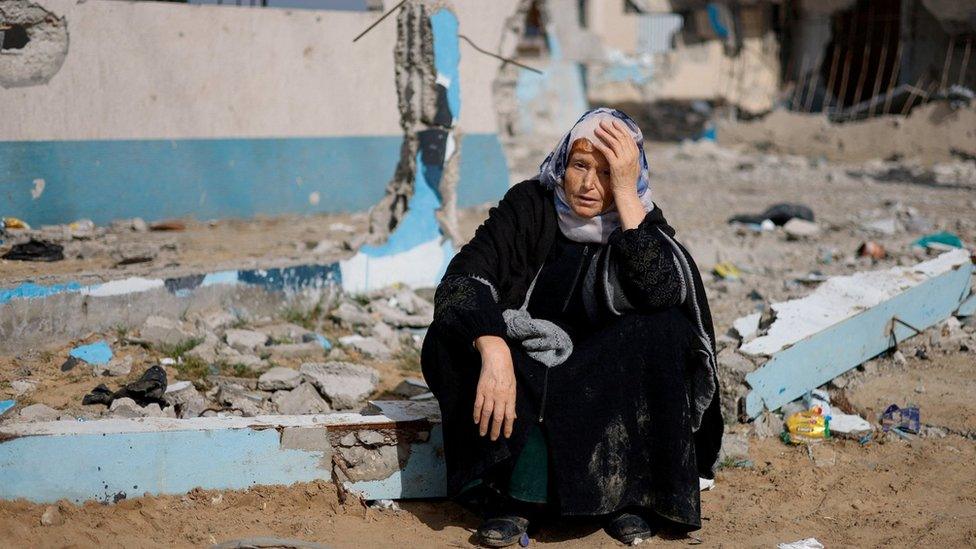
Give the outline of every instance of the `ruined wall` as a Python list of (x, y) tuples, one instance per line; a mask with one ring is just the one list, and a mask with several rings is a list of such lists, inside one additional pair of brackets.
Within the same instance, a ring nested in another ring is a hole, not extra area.
[(717, 124), (717, 137), (720, 144), (731, 146), (741, 145), (753, 150), (818, 157), (841, 161), (863, 161), (880, 158), (898, 157), (911, 158), (927, 163), (949, 160), (959, 155), (976, 155), (976, 107), (967, 107), (954, 110), (947, 102), (934, 102), (915, 109), (906, 117), (895, 115), (880, 116), (863, 121), (835, 125), (822, 115), (777, 110), (761, 119), (749, 122), (724, 121)]
[[(189, 215), (200, 218), (363, 210), (380, 200), (397, 164), (402, 136), (394, 77), (395, 24), (387, 20), (354, 45), (351, 39), (377, 17), (375, 13), (198, 6), (150, 2), (43, 0), (34, 3), (48, 12), (53, 25), (70, 34), (63, 65), (45, 79), (35, 78), (29, 86), (0, 88), (0, 183), (0, 201), (4, 215), (15, 215), (35, 224), (63, 222), (86, 216), (101, 224), (114, 218), (138, 216), (150, 219)], [(499, 61), (467, 52), (462, 57), (461, 77), (471, 98), (460, 115), (466, 129), (459, 196), (462, 206), (497, 199), (507, 186), (504, 158), (497, 138), (490, 86)], [(472, 5), (469, 13), (460, 12), (461, 30), (483, 44), (498, 40), (502, 18), (492, 27), (496, 7)], [(10, 20), (9, 6), (27, 2), (3, 2), (0, 20)], [(39, 47), (50, 40), (36, 35), (27, 47)], [(0, 56), (0, 69), (16, 54), (5, 51)], [(42, 179), (44, 192), (35, 197), (30, 191)]]

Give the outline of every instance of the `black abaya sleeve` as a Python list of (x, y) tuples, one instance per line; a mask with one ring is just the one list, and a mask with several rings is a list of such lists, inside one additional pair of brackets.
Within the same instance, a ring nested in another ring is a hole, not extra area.
[(505, 336), (505, 325), (502, 315), (506, 295), (511, 294), (512, 285), (522, 281), (538, 261), (529, 258), (535, 248), (528, 236), (534, 230), (538, 233), (541, 222), (539, 212), (541, 206), (536, 182), (526, 182), (512, 187), (498, 205), (490, 210), (488, 218), (477, 230), (473, 239), (464, 245), (448, 266), (446, 273), (435, 293), (435, 306), (434, 321), (450, 334), (465, 341), (472, 341), (482, 335)]
[(662, 234), (661, 230), (670, 230), (657, 208), (648, 213), (640, 225), (634, 229), (624, 230), (619, 229), (612, 233), (609, 240), (610, 251), (609, 258), (609, 284), (619, 285), (630, 304), (637, 309), (653, 309), (671, 307), (679, 304), (684, 300), (685, 292), (679, 267), (672, 247)]

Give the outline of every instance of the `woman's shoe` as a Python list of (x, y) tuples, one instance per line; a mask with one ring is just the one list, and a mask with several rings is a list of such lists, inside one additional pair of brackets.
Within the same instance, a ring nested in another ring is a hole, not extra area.
[(515, 515), (503, 515), (485, 520), (477, 530), (477, 538), (481, 544), (491, 547), (505, 547), (518, 543), (523, 536), (527, 535), (527, 531), (529, 524), (529, 520), (525, 518)]
[(627, 512), (621, 512), (611, 516), (604, 529), (610, 536), (627, 545), (633, 544), (638, 538), (643, 539), (647, 539), (651, 537), (655, 534), (655, 529), (646, 521), (641, 516)]

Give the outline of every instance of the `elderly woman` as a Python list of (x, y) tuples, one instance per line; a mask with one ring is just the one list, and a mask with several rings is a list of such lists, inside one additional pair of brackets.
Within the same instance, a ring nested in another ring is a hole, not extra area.
[(422, 350), (423, 373), (441, 406), (449, 493), (456, 496), (476, 487), (498, 496), (477, 534), (483, 545), (502, 547), (523, 539), (540, 506), (559, 514), (603, 516), (607, 532), (624, 543), (651, 536), (662, 526), (687, 531), (700, 528), (699, 477), (711, 478), (722, 435), (711, 318), (697, 267), (652, 199), (642, 134), (634, 121), (619, 111), (602, 108), (585, 113), (542, 164), (537, 178), (514, 185), (451, 263), (435, 294), (435, 316)]

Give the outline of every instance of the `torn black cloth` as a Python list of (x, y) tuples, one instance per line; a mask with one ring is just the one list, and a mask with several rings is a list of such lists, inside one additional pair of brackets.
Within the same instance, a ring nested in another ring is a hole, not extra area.
[(788, 203), (779, 203), (769, 207), (763, 212), (759, 214), (742, 214), (734, 216), (728, 220), (730, 224), (733, 222), (759, 224), (767, 219), (771, 220), (775, 225), (780, 226), (785, 225), (790, 219), (797, 218), (808, 221), (814, 221), (814, 214), (811, 208), (805, 205)]
[(115, 399), (124, 398), (130, 398), (142, 407), (155, 403), (165, 406), (163, 398), (167, 385), (167, 374), (161, 366), (153, 366), (144, 372), (142, 376), (134, 382), (124, 385), (117, 391), (113, 392), (104, 384), (99, 385), (83, 398), (83, 405), (100, 404), (110, 405)]
[(2, 256), (2, 259), (9, 260), (26, 261), (49, 262), (59, 261), (64, 259), (63, 248), (61, 245), (39, 240), (32, 239), (28, 242), (14, 245), (9, 251)]
[[(691, 257), (673, 238), (674, 232), (656, 207), (637, 228), (613, 234), (607, 244), (582, 245), (560, 238), (551, 193), (532, 180), (513, 187), (451, 264), (435, 295), (435, 319), (423, 343), (422, 362), (424, 376), (441, 406), (449, 493), (456, 496), (469, 482), (489, 476), (504, 479), (520, 453), (532, 425), (543, 425), (551, 457), (551, 499), (565, 515), (599, 515), (634, 506), (646, 508), (686, 529), (700, 528), (698, 476), (712, 478), (723, 429), (718, 403), (712, 325), (703, 285)], [(493, 442), (479, 435), (471, 417), (481, 359), (470, 343), (481, 334), (505, 337), (502, 310), (522, 307), (533, 279), (537, 281), (527, 302), (530, 314), (564, 325), (573, 338), (573, 353), (563, 365), (548, 369), (510, 341), (517, 382), (516, 419), (513, 437)]]

